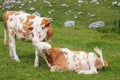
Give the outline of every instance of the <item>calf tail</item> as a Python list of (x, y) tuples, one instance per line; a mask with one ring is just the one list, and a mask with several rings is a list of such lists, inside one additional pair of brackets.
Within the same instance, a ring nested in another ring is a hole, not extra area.
[(7, 33), (5, 28), (4, 31), (4, 45), (7, 45), (8, 42), (7, 37)]
[(102, 62), (103, 66), (105, 66), (105, 65), (102, 54), (102, 50), (96, 47), (95, 49), (94, 47), (94, 51), (101, 56), (100, 57), (100, 58)]
[(8, 42), (7, 37), (8, 28), (7, 27), (7, 21), (6, 23), (7, 19), (6, 13), (7, 14), (6, 12), (3, 17), (4, 21), (4, 45), (7, 45)]

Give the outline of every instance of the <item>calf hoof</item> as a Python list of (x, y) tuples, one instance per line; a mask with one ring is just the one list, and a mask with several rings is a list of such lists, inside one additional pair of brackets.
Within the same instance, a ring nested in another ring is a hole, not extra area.
[(20, 62), (20, 60), (15, 58), (13, 58), (11, 59), (17, 61), (15, 62)]
[(34, 66), (35, 68), (39, 66), (39, 64), (34, 64)]
[(17, 62), (21, 62), (20, 61), (17, 57), (17, 59), (15, 58), (11, 58)]

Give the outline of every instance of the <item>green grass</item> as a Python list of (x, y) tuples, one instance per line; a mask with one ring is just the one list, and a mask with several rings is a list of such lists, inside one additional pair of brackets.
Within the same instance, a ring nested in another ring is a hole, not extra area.
[[(111, 2), (115, 0), (107, 0), (104, 2), (105, 0), (99, 0), (101, 4), (97, 5), (93, 3), (90, 3), (90, 0), (85, 0), (85, 1), (84, 3), (81, 3), (81, 7), (78, 7), (78, 5), (77, 0), (54, 0), (49, 0), (49, 2), (54, 6), (50, 7), (41, 0), (38, 0), (38, 2), (33, 2), (31, 6), (26, 6), (26, 5), (21, 9), (31, 13), (33, 13), (27, 9), (32, 6), (36, 8), (35, 12), (36, 11), (40, 12), (42, 16), (52, 17), (54, 21), (51, 22), (53, 27), (54, 32), (54, 36), (52, 37), (52, 41), (51, 43), (53, 47), (66, 47), (73, 50), (78, 50), (93, 51), (93, 48), (96, 47), (102, 48), (103, 52), (103, 55), (104, 59), (108, 61), (109, 65), (109, 66), (98, 74), (90, 75), (79, 75), (73, 72), (50, 72), (45, 62), (41, 57), (40, 60), (40, 65), (38, 68), (34, 68), (33, 64), (34, 62), (34, 48), (31, 43), (19, 41), (19, 40), (16, 41), (17, 49), (17, 53), (21, 61), (22, 62), (18, 63), (10, 59), (8, 46), (4, 46), (3, 43), (4, 36), (3, 31), (3, 21), (2, 17), (3, 13), (7, 10), (1, 10), (0, 15), (0, 80), (120, 80), (120, 57), (119, 59), (120, 53), (120, 34), (113, 31), (112, 28), (114, 27), (113, 23), (114, 19), (119, 19), (120, 17), (119, 12), (120, 14), (120, 7), (115, 6), (111, 6)], [(101, 20), (105, 22), (106, 24), (105, 28), (92, 29), (88, 29), (87, 26), (92, 22), (97, 20)], [(76, 25), (75, 27), (65, 28), (63, 24), (65, 20), (74, 20), (76, 21)], [(79, 14), (77, 19), (74, 18), (74, 14), (75, 14), (80, 11), (84, 12), (80, 16)], [(96, 16), (92, 17), (88, 17), (87, 14), (88, 12), (92, 14), (96, 14)], [(70, 6), (68, 7), (61, 7), (61, 4), (65, 4), (64, 3)], [(64, 14), (69, 10), (73, 11), (68, 15)], [(52, 9), (56, 10), (51, 14), (47, 14)], [(11, 9), (14, 10), (21, 10), (16, 7), (15, 7)], [(85, 2), (87, 2), (89, 2), (87, 4)], [(43, 9), (40, 8), (42, 7)]]

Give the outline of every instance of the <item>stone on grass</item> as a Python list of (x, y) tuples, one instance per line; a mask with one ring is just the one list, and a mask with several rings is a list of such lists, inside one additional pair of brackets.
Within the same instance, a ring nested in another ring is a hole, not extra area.
[(92, 23), (87, 27), (89, 28), (93, 28), (104, 27), (105, 25), (106, 24), (102, 21), (97, 21)]
[(64, 26), (67, 27), (75, 26), (75, 21), (66, 21), (65, 23), (64, 21)]
[(33, 15), (40, 16), (41, 16), (39, 12), (34, 12)]

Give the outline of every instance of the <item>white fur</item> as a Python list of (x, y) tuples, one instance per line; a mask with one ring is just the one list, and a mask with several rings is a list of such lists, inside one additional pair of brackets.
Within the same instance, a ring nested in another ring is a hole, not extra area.
[[(98, 73), (96, 67), (95, 68), (95, 63), (97, 56), (96, 57), (95, 53), (91, 52), (88, 52), (88, 53), (84, 51), (78, 51), (78, 53), (74, 53), (76, 52), (69, 50), (71, 49), (65, 48), (59, 48), (61, 51), (66, 53), (68, 54), (64, 54), (65, 59), (66, 57), (68, 68), (68, 70), (77, 72), (79, 74), (96, 74)], [(45, 50), (43, 49), (47, 50), (51, 48), (51, 45), (48, 43), (44, 42), (40, 42), (38, 43), (34, 43), (34, 45), (39, 54), (42, 55), (42, 56), (50, 68), (50, 69), (52, 72), (58, 69), (56, 69), (56, 66), (51, 66), (48, 62), (45, 55), (44, 54), (43, 52), (42, 54), (42, 50)], [(38, 65), (38, 57), (39, 55), (36, 56), (35, 65)], [(97, 52), (101, 54), (101, 51), (97, 48), (94, 49), (98, 51)]]
[[(74, 71), (75, 71), (79, 74), (93, 74), (98, 73), (96, 67), (95, 66), (95, 62), (96, 58), (94, 53), (93, 52), (89, 52), (88, 54), (84, 51), (79, 51), (79, 53), (77, 54), (70, 50), (66, 48), (62, 48), (64, 49), (60, 49), (64, 52), (65, 52), (69, 53), (64, 55), (65, 57), (66, 59), (67, 57), (68, 69)], [(87, 65), (91, 66), (90, 67), (90, 69), (87, 69)], [(77, 58), (74, 57), (75, 55), (76, 57)]]
[[(16, 12), (20, 14), (16, 14), (18, 15), (13, 14), (8, 17), (8, 19), (6, 27), (8, 26), (8, 30), (9, 44), (10, 57), (14, 60), (18, 62), (20, 62), (20, 60), (17, 55), (16, 50), (15, 40), (15, 36), (19, 39), (23, 38), (26, 40), (24, 41), (29, 41), (38, 42), (44, 40), (46, 36), (47, 29), (44, 29), (43, 31), (41, 24), (42, 19), (46, 19), (45, 18), (36, 16), (35, 17), (34, 19), (30, 19), (30, 21), (33, 21), (33, 24), (31, 25), (33, 28), (33, 30), (28, 32), (27, 36), (24, 36), (25, 30), (23, 29), (24, 21), (25, 23), (27, 19), (28, 14), (29, 15), (31, 15), (31, 14), (20, 12)], [(4, 44), (6, 44), (7, 38), (7, 32), (5, 28), (4, 30)], [(38, 62), (37, 60), (38, 58), (36, 57), (35, 61), (36, 63), (35, 63), (36, 65), (34, 66), (37, 66), (37, 64), (36, 64)], [(20, 31), (21, 29), (23, 33), (16, 32), (20, 29)], [(38, 55), (38, 53), (35, 49), (35, 55)], [(23, 21), (22, 23), (20, 23), (20, 19), (24, 20)], [(12, 11), (8, 11), (7, 13), (6, 11), (6, 14), (10, 12)], [(32, 35), (33, 33), (34, 37)], [(14, 30), (14, 34), (13, 32)]]
[(36, 68), (39, 64), (39, 55), (41, 55), (41, 56), (46, 62), (48, 66), (48, 67), (52, 67), (51, 66), (48, 62), (46, 57), (44, 53), (42, 53), (42, 50), (45, 50), (43, 49), (47, 50), (51, 48), (51, 45), (48, 43), (44, 42), (40, 42), (36, 43), (36, 42), (32, 44), (34, 45), (37, 52), (35, 56), (35, 60), (34, 65)]

